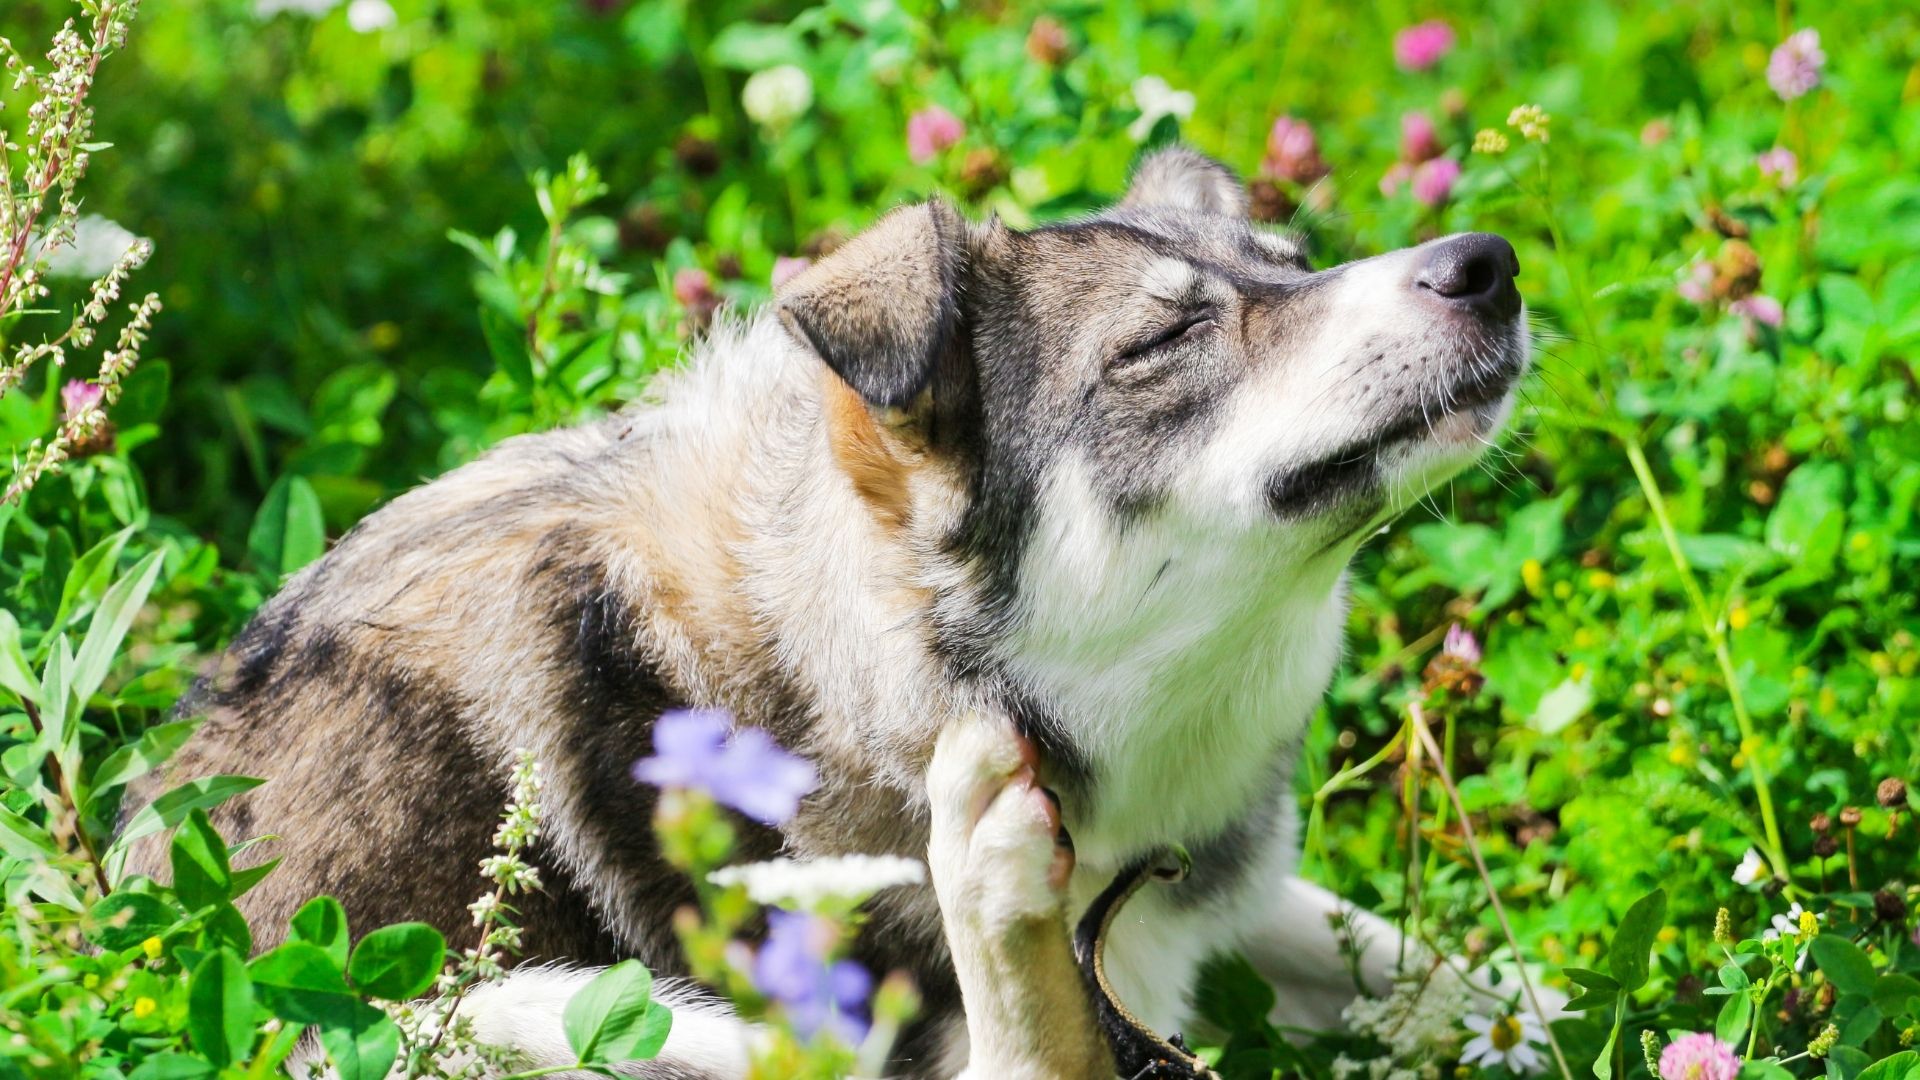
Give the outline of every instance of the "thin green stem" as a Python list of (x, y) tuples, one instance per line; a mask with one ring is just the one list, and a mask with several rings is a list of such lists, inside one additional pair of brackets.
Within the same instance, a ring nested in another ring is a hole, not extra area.
[(1457, 788), (1427, 725), (1419, 702), (1408, 705), (1408, 725), (1433, 759), (1436, 772), (1448, 797), (1460, 815), (1462, 835), (1509, 947), (1512, 951), (1522, 988), (1531, 1007), (1540, 1020), (1563, 1080), (1572, 1080), (1572, 1073), (1540, 999), (1524, 962), (1523, 954), (1481, 852), (1476, 833)]
[(1742, 740), (1741, 752), (1746, 759), (1769, 848), (1768, 856), (1775, 872), (1791, 883), (1791, 875), (1770, 791), (1769, 778), (1760, 753), (1760, 742), (1733, 663), (1730, 645), (1720, 618), (1711, 606), (1683, 550), (1663, 496), (1637, 434), (1624, 428), (1617, 433), (1680, 577), (1702, 631), (1711, 646), (1725, 683)]

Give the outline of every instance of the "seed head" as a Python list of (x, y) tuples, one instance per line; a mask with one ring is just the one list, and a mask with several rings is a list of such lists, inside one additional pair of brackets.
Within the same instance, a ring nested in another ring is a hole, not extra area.
[(1877, 801), (1880, 806), (1887, 809), (1899, 809), (1907, 804), (1907, 786), (1901, 778), (1889, 777), (1879, 784), (1876, 794)]

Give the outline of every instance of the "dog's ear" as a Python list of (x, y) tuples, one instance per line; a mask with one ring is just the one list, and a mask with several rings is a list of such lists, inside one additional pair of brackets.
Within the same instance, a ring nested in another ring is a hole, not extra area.
[(937, 200), (899, 208), (784, 285), (776, 296), (779, 319), (797, 341), (815, 353), (870, 404), (885, 407), (905, 406), (927, 387), (957, 325), (958, 280), (964, 256), (966, 224), (952, 208)]
[(1174, 146), (1157, 150), (1140, 162), (1121, 205), (1128, 207), (1164, 206), (1193, 212), (1244, 217), (1248, 211), (1247, 195), (1240, 179), (1231, 169), (1211, 158), (1185, 147)]

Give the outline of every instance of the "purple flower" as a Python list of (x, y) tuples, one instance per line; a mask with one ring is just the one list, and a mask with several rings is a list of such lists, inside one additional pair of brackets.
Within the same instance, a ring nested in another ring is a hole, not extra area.
[(1756, 164), (1763, 175), (1775, 179), (1783, 186), (1792, 186), (1798, 179), (1798, 164), (1796, 155), (1789, 149), (1782, 147), (1775, 147), (1756, 156)]
[(1395, 61), (1405, 71), (1422, 71), (1431, 67), (1452, 50), (1456, 40), (1455, 33), (1449, 24), (1442, 20), (1434, 19), (1405, 28), (1395, 35), (1393, 46)]
[(1461, 167), (1456, 160), (1442, 157), (1423, 163), (1413, 173), (1411, 184), (1412, 195), (1418, 201), (1430, 207), (1438, 206), (1446, 201), (1461, 172)]
[(934, 160), (940, 152), (960, 141), (965, 133), (965, 124), (952, 113), (938, 105), (929, 105), (912, 115), (908, 120), (906, 138), (910, 157), (916, 164), (926, 164)]
[(634, 778), (657, 786), (705, 790), (713, 799), (765, 824), (781, 824), (793, 816), (802, 797), (814, 787), (816, 773), (811, 763), (780, 748), (765, 730), (752, 727), (733, 729), (730, 714), (717, 708), (667, 711), (654, 723), (654, 755), (634, 763)]
[(1740, 1069), (1740, 1063), (1732, 1047), (1708, 1033), (1688, 1033), (1676, 1039), (1663, 1050), (1659, 1063), (1660, 1080), (1734, 1080)]
[(1473, 634), (1458, 622), (1449, 627), (1444, 639), (1443, 654), (1469, 664), (1479, 664), (1483, 657), (1482, 648)]
[(768, 908), (769, 933), (754, 957), (751, 976), (756, 988), (781, 1005), (796, 1033), (807, 1039), (822, 1030), (852, 1045), (863, 1040), (868, 1024), (863, 1010), (872, 990), (872, 977), (860, 964), (846, 960), (828, 962), (838, 931), (832, 922), (816, 915)]
[(1790, 101), (1805, 95), (1819, 85), (1826, 58), (1821, 48), (1819, 31), (1813, 29), (1804, 29), (1794, 33), (1773, 50), (1765, 74), (1769, 85), (1783, 101)]
[(1439, 143), (1435, 125), (1425, 113), (1416, 111), (1404, 114), (1401, 120), (1401, 158), (1406, 162), (1417, 164), (1439, 157), (1442, 149)]
[(811, 258), (801, 257), (778, 256), (775, 260), (771, 273), (771, 284), (776, 290), (812, 265)]
[(104, 394), (104, 388), (91, 382), (80, 380), (71, 380), (64, 385), (61, 392), (65, 420), (70, 421), (97, 408), (101, 404)]
[(1784, 317), (1783, 307), (1777, 299), (1757, 293), (1732, 302), (1729, 306), (1729, 310), (1753, 322), (1763, 324), (1776, 329), (1782, 325)]
[(1275, 120), (1270, 130), (1263, 167), (1270, 175), (1299, 183), (1310, 183), (1327, 174), (1329, 170), (1320, 157), (1315, 133), (1307, 122), (1291, 116), (1281, 116)]

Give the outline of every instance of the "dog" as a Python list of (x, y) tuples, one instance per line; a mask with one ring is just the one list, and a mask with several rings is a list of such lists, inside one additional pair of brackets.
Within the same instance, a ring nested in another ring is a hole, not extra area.
[[(534, 750), (548, 776), (538, 860), (546, 887), (521, 905), (531, 956), (589, 966), (637, 956), (664, 974), (680, 966), (670, 918), (693, 889), (661, 860), (649, 825), (656, 793), (629, 775), (663, 710), (720, 706), (814, 764), (820, 784), (779, 830), (742, 822), (741, 859), (882, 852), (927, 859), (932, 882), (875, 896), (855, 956), (874, 971), (910, 971), (924, 1001), (890, 1068), (913, 1077), (1113, 1077), (1117, 1065), (1070, 947), (1070, 926), (1127, 867), (1176, 848), (1189, 856), (1185, 879), (1141, 891), (1104, 943), (1104, 979), (1140, 1024), (1168, 1033), (1187, 1023), (1197, 970), (1211, 954), (1238, 949), (1275, 985), (1290, 1019), (1330, 1024), (1354, 992), (1327, 892), (1292, 877), (1296, 839), (1292, 776), (1303, 732), (1340, 658), (1348, 561), (1357, 547), (1434, 486), (1474, 461), (1505, 422), (1530, 353), (1514, 248), (1496, 235), (1462, 234), (1316, 272), (1291, 238), (1250, 224), (1242, 182), (1218, 162), (1177, 146), (1147, 156), (1118, 204), (1094, 217), (1025, 230), (967, 220), (940, 200), (899, 207), (780, 288), (767, 312), (723, 322), (640, 402), (592, 424), (513, 439), (371, 515), (270, 601), (181, 706), (205, 723), (148, 794), (180, 779), (234, 771), (272, 778), (214, 814), (227, 836), (275, 833), (281, 866), (240, 902), (266, 939), (311, 895), (338, 896), (358, 927), (422, 918), (458, 939), (517, 746)], [(565, 1064), (558, 1011), (592, 969), (528, 966), (464, 1006), (481, 1036)], [(751, 1028), (682, 985), (671, 1039), (638, 1077), (732, 1077), (745, 1071)], [(1382, 919), (1351, 916), (1366, 981), (1385, 984), (1399, 937)], [(165, 847), (155, 838), (137, 848), (130, 869), (161, 875)]]

